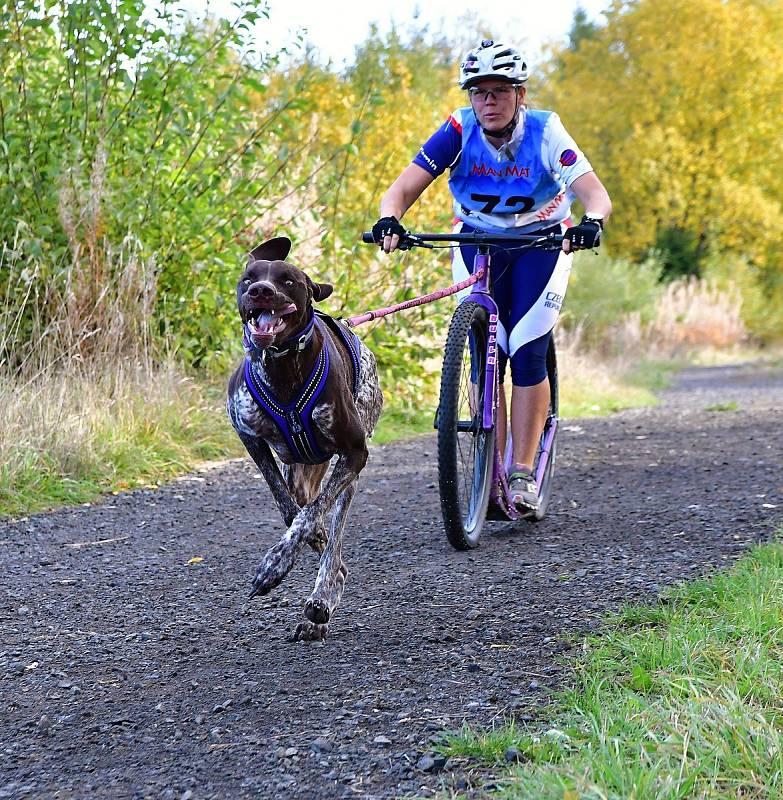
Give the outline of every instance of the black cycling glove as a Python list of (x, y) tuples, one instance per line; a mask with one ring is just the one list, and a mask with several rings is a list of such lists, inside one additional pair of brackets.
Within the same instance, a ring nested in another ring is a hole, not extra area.
[(388, 235), (397, 235), (401, 237), (405, 236), (407, 231), (394, 216), (380, 218), (373, 226), (372, 231), (373, 239), (376, 244), (382, 244), (384, 237)]
[(600, 240), (603, 227), (603, 222), (601, 218), (585, 215), (578, 225), (568, 228), (564, 235), (564, 239), (568, 240), (571, 244), (571, 250), (588, 249), (595, 248), (600, 245)]

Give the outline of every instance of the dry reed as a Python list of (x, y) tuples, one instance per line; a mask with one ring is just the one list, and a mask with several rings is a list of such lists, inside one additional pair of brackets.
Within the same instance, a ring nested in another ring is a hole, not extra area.
[(88, 483), (88, 494), (102, 488), (135, 485), (140, 479), (163, 478), (230, 449), (232, 438), (216, 392), (207, 399), (152, 331), (156, 293), (155, 259), (143, 257), (141, 242), (129, 235), (115, 247), (102, 232), (101, 213), (104, 164), (100, 150), (88, 182), (82, 182), (75, 170), (66, 177), (60, 193), (60, 219), (70, 245), (63, 264), (29, 256), (30, 232), (20, 228), (17, 241), (0, 252), (0, 412), (0, 507), (8, 513), (51, 505), (45, 496), (39, 501), (34, 497), (50, 488), (52, 497), (69, 496), (64, 484)]
[(742, 297), (739, 288), (731, 284), (721, 286), (715, 280), (692, 278), (670, 283), (657, 302), (654, 316), (647, 333), (650, 342), (672, 352), (680, 352), (702, 347), (724, 348), (742, 344), (747, 338), (747, 330), (741, 317)]
[(742, 297), (739, 288), (732, 284), (721, 284), (713, 280), (693, 277), (669, 283), (662, 291), (656, 300), (648, 321), (643, 321), (642, 312), (636, 311), (623, 315), (605, 332), (597, 349), (601, 354), (629, 359), (650, 358), (656, 359), (690, 358), (704, 351), (734, 350), (748, 343), (749, 335), (742, 318)]

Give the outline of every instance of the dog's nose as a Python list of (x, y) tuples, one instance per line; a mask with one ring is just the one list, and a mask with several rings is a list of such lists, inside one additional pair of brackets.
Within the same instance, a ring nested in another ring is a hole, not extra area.
[(248, 288), (247, 292), (250, 297), (254, 299), (264, 298), (266, 299), (274, 297), (276, 290), (272, 284), (266, 281), (257, 281)]

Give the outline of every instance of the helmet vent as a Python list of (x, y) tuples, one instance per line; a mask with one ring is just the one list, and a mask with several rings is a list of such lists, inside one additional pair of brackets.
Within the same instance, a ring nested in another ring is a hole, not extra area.
[(483, 39), (479, 46), (469, 50), (460, 65), (459, 84), (461, 88), (466, 89), (486, 78), (498, 78), (518, 86), (524, 84), (528, 78), (527, 64), (518, 51), (512, 46), (489, 39)]

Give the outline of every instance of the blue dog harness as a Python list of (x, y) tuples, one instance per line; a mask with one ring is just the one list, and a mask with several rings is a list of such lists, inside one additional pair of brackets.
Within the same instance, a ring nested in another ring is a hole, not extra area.
[(355, 401), (357, 396), (361, 373), (358, 337), (341, 323), (326, 315), (316, 312), (308, 324), (293, 340), (301, 342), (315, 324), (324, 334), (324, 342), (315, 365), (309, 377), (289, 403), (283, 404), (276, 399), (270, 388), (262, 379), (256, 366), (257, 360), (247, 354), (244, 366), (244, 378), (249, 392), (261, 409), (267, 413), (281, 432), (296, 463), (319, 464), (328, 460), (332, 454), (324, 452), (318, 445), (315, 438), (312, 419), (312, 412), (319, 399), (329, 375), (330, 359), (326, 333), (323, 327), (324, 323), (340, 337), (349, 352), (353, 369), (353, 382), (352, 393)]

